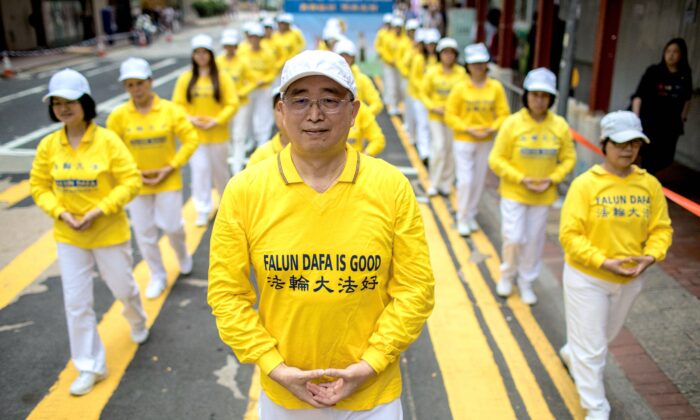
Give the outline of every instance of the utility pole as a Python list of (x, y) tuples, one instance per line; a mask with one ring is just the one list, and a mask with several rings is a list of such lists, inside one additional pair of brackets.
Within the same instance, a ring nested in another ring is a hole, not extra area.
[(566, 29), (564, 37), (564, 52), (560, 63), (559, 80), (559, 97), (557, 109), (557, 113), (562, 117), (566, 118), (573, 65), (575, 46), (575, 37), (578, 19), (580, 15), (580, 7), (579, 0), (570, 0), (568, 15), (566, 25)]

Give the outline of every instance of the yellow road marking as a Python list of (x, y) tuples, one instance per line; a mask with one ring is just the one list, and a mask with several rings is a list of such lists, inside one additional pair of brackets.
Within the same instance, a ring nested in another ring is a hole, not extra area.
[[(462, 268), (463, 274), (478, 303), (484, 317), (485, 322), (503, 356), (514, 383), (531, 418), (543, 419), (554, 418), (535, 378), (499, 307), (498, 303), (489, 289), (485, 280), (477, 268), (469, 259), (471, 253), (463, 240), (452, 228), (452, 218), (442, 199), (436, 198), (431, 200), (438, 216), (442, 222), (459, 263)], [(418, 168), (419, 177), (425, 187), (427, 183), (427, 172), (421, 162), (414, 148), (409, 145), (405, 134), (398, 118), (392, 116), (392, 121), (403, 145), (414, 167)], [(484, 240), (489, 242), (483, 232), (478, 232)]]
[(0, 192), (0, 201), (7, 203), (8, 207), (13, 205), (30, 195), (30, 188), (28, 180), (24, 180), (10, 186), (4, 190)]
[(244, 415), (243, 420), (259, 420), (259, 414), (258, 409), (260, 392), (261, 388), (260, 381), (260, 372), (259, 367), (255, 366), (249, 390), (248, 404)]
[(16, 257), (0, 271), (0, 309), (2, 309), (14, 301), (21, 291), (23, 290), (39, 277), (57, 258), (57, 249), (55, 241), (53, 237), (53, 230), (49, 230)]
[[(28, 419), (98, 419), (103, 409), (118, 386), (139, 346), (131, 341), (129, 325), (121, 314), (122, 302), (116, 301), (106, 313), (97, 327), (106, 349), (108, 376), (87, 395), (80, 397), (69, 396), (69, 387), (79, 374), (70, 361), (60, 374), (57, 381), (30, 414)], [(165, 235), (159, 242), (163, 258), (163, 262), (167, 270), (168, 286), (163, 294), (156, 300), (143, 300), (143, 305), (148, 317), (148, 327), (154, 323), (179, 273), (177, 257), (167, 242)], [(186, 241), (188, 251), (193, 253), (199, 244), (207, 228), (195, 226), (196, 213), (191, 198), (183, 208), (183, 217), (185, 221)], [(134, 275), (141, 291), (144, 290), (149, 280), (149, 274), (145, 261), (141, 261), (134, 269)], [(218, 195), (213, 194), (215, 208), (218, 201)]]
[(430, 255), (436, 281), (435, 292), (436, 303), (431, 317), (427, 320), (435, 355), (441, 370), (451, 412), (455, 419), (507, 419), (516, 417), (509, 400), (508, 394), (491, 349), (474, 314), (474, 309), (459, 280), (446, 246), (430, 211), (425, 205), (421, 205)]

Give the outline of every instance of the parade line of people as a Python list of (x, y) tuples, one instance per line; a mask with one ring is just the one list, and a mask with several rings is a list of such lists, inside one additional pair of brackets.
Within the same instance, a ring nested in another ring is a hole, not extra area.
[[(191, 39), (191, 67), (178, 78), (170, 101), (153, 93), (151, 66), (142, 58), (130, 58), (121, 63), (119, 79), (131, 99), (110, 113), (105, 128), (95, 125), (96, 108), (86, 77), (69, 68), (53, 74), (45, 98), (51, 119), (64, 125), (41, 141), (29, 178), (36, 204), (54, 219), (72, 362), (80, 373), (69, 392), (83, 396), (107, 375), (104, 347), (98, 333), (92, 294), (92, 274), (95, 268), (124, 308), (134, 343), (147, 341), (146, 317), (132, 272), (130, 225), (151, 277), (144, 294), (147, 299), (158, 299), (166, 288), (166, 272), (158, 245), (159, 230), (168, 237), (183, 275), (192, 272), (193, 261), (184, 244), (182, 167), (189, 162), (197, 226), (206, 226), (214, 209), (210, 190), (215, 187), (222, 197), (211, 239), (208, 298), (221, 336), (241, 362), (256, 363), (262, 371), (261, 415), (263, 419), (332, 418), (401, 418), (399, 354), (417, 338), (434, 304), (434, 283), (420, 212), (411, 185), (397, 169), (377, 158), (387, 141), (375, 118), (385, 107), (389, 115), (402, 115), (405, 128), (430, 174), (429, 196), (457, 194), (455, 229), (465, 237), (479, 230), (477, 216), (488, 167), (500, 178), (502, 261), (496, 292), (507, 298), (517, 286), (521, 301), (532, 306), (538, 301), (532, 285), (540, 275), (548, 211), (558, 196), (557, 187), (573, 169), (577, 158), (567, 122), (550, 110), (557, 96), (556, 75), (541, 67), (527, 73), (521, 109), (511, 114), (503, 86), (488, 75), (489, 51), (480, 42), (460, 49), (455, 40), (397, 15), (386, 15), (374, 43), (385, 73), (382, 95), (355, 63), (358, 51), (340, 19), (329, 19), (315, 50), (305, 50), (305, 40), (289, 13), (244, 24), (242, 34), (229, 28), (221, 34), (222, 53), (217, 57), (213, 38), (200, 33)], [(603, 118), (601, 144), (605, 159), (574, 180), (563, 204), (560, 237), (566, 256), (563, 282), (568, 343), (559, 352), (573, 377), (589, 419), (608, 419), (610, 411), (602, 381), (608, 343), (616, 336), (644, 283), (644, 270), (664, 257), (673, 237), (666, 202), (657, 179), (634, 164), (641, 148), (650, 141), (635, 113), (619, 110)], [(250, 284), (253, 269), (257, 288)]]

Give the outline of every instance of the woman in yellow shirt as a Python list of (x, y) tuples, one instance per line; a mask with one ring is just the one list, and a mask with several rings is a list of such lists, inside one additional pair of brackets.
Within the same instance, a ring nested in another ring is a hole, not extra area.
[(43, 138), (39, 144), (30, 174), (31, 193), (38, 206), (54, 219), (54, 236), (56, 240), (72, 362), (80, 374), (70, 387), (71, 395), (84, 395), (91, 391), (95, 384), (107, 375), (104, 346), (98, 333), (96, 316), (93, 307), (93, 274), (95, 267), (116, 299), (120, 300), (124, 307), (123, 314), (130, 324), (132, 341), (143, 344), (149, 335), (137, 285), (133, 278), (129, 223), (123, 207), (137, 194), (141, 184), (141, 177), (134, 161), (123, 142), (114, 133), (95, 124), (96, 108), (87, 79), (73, 69), (65, 69), (53, 75), (49, 82), (48, 94), (42, 99), (49, 104), (49, 114), (52, 120), (63, 123), (63, 127)]
[(172, 101), (183, 108), (189, 119), (195, 127), (199, 136), (200, 145), (194, 153), (190, 162), (192, 173), (192, 197), (197, 214), (196, 226), (206, 226), (212, 207), (211, 189), (213, 184), (221, 195), (231, 175), (227, 162), (230, 135), (229, 122), (238, 108), (238, 99), (233, 82), (228, 75), (219, 72), (214, 56), (212, 37), (200, 33), (192, 38), (192, 69), (185, 72), (178, 78), (173, 92)]
[(451, 38), (442, 38), (437, 45), (437, 49), (439, 56), (439, 63), (429, 69), (424, 78), (421, 91), (421, 98), (429, 113), (429, 125), (431, 137), (431, 148), (429, 164), (429, 173), (431, 184), (428, 191), (428, 196), (443, 195), (449, 195), (454, 182), (453, 132), (444, 122), (445, 105), (449, 94), (454, 86), (461, 82), (467, 77), (464, 68), (457, 64), (458, 50), (457, 41)]
[(610, 406), (605, 396), (603, 377), (608, 345), (618, 334), (632, 305), (642, 289), (645, 279), (644, 271), (654, 263), (662, 260), (671, 244), (672, 230), (666, 202), (661, 185), (655, 177), (634, 165), (643, 143), (649, 143), (638, 117), (631, 111), (617, 111), (606, 115), (601, 121), (601, 147), (604, 154), (604, 163), (594, 166), (574, 180), (564, 202), (561, 215), (560, 240), (565, 252), (566, 261), (563, 277), (567, 333), (567, 342), (559, 352), (575, 381), (582, 405), (588, 412), (588, 419), (609, 419)]
[(424, 29), (417, 34), (418, 48), (417, 53), (413, 56), (410, 66), (408, 92), (414, 99), (412, 102), (416, 124), (416, 135), (415, 142), (418, 153), (425, 166), (428, 167), (428, 159), (430, 155), (430, 133), (428, 111), (423, 103), (421, 99), (421, 88), (424, 77), (428, 68), (434, 65), (438, 62), (436, 49), (438, 41), (440, 40), (440, 33), (435, 29)]
[(497, 285), (497, 293), (503, 297), (510, 296), (516, 276), (521, 299), (525, 304), (533, 305), (538, 301), (532, 287), (540, 272), (548, 210), (557, 198), (556, 187), (574, 167), (576, 156), (568, 125), (564, 119), (549, 111), (557, 94), (556, 76), (546, 68), (538, 68), (529, 72), (524, 81), (523, 109), (506, 118), (498, 132), (489, 160), (490, 167), (500, 179), (499, 191), (501, 195), (501, 232), (503, 237), (502, 252), (501, 277)]
[[(151, 279), (144, 295), (149, 299), (156, 299), (167, 287), (167, 275), (158, 244), (159, 228), (166, 234), (178, 259), (181, 273), (188, 274), (193, 270), (193, 260), (186, 247), (184, 226), (182, 220), (182, 179), (180, 168), (186, 164), (198, 145), (198, 134), (181, 108), (169, 101), (162, 99), (152, 91), (152, 73), (148, 62), (140, 58), (129, 58), (121, 64), (119, 79), (130, 96), (130, 100), (114, 109), (107, 119), (107, 128), (116, 133), (124, 142), (134, 158), (141, 173), (143, 185), (138, 196), (127, 205), (138, 247), (149, 268)], [(182, 145), (177, 151), (175, 135)]]
[(470, 77), (453, 88), (447, 100), (445, 111), (445, 122), (454, 132), (454, 151), (457, 185), (457, 227), (460, 235), (467, 236), (479, 229), (476, 217), (488, 167), (488, 157), (493, 145), (493, 139), (503, 121), (510, 113), (504, 88), (499, 81), (490, 78), (487, 74), (490, 57), (487, 47), (482, 43), (468, 45), (465, 49), (467, 71)]

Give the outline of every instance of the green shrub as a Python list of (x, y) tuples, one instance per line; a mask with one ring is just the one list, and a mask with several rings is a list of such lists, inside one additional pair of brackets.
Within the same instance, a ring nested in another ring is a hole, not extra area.
[(192, 6), (200, 17), (208, 17), (220, 15), (226, 13), (229, 5), (222, 0), (198, 0), (193, 3)]

